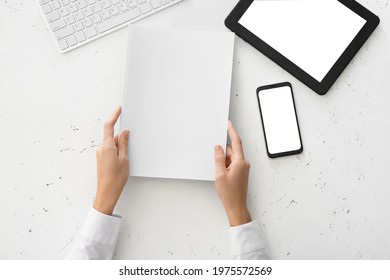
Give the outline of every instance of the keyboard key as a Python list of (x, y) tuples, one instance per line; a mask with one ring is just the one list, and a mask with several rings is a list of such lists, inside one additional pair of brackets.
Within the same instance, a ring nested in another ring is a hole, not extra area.
[(64, 17), (65, 21), (66, 21), (67, 25), (71, 25), (71, 24), (75, 23), (75, 20), (73, 15), (69, 15), (69, 16)]
[(159, 8), (161, 5), (159, 0), (151, 0), (151, 4), (153, 8), (154, 9)]
[(67, 25), (64, 19), (60, 19), (55, 21), (50, 24), (52, 31), (56, 31), (66, 26)]
[(81, 32), (76, 33), (76, 39), (79, 41), (77, 42), (82, 42), (86, 40), (87, 39), (84, 33), (84, 32), (81, 31)]
[(100, 18), (99, 14), (94, 14), (94, 15), (90, 17), (94, 24), (95, 22), (95, 24), (101, 22), (101, 18)]
[(152, 9), (149, 3), (142, 3), (144, 4), (140, 4), (140, 9), (143, 14), (150, 12)]
[(119, 6), (120, 11), (123, 12), (129, 9), (126, 3), (126, 1), (125, 3), (124, 1), (120, 3)]
[(79, 9), (83, 9), (83, 8), (87, 7), (87, 2), (86, 4), (85, 0), (79, 0), (77, 3), (77, 4), (79, 8)]
[(163, 5), (169, 4), (170, 2), (170, 0), (162, 0), (161, 3)]
[(111, 5), (109, 1), (110, 0), (105, 0), (101, 1), (103, 8), (106, 9), (110, 7)]
[(96, 31), (94, 26), (90, 27), (86, 29), (85, 28), (85, 33), (87, 37), (87, 38), (91, 38), (97, 35), (98, 33)]
[(60, 14), (59, 13), (55, 11), (56, 12), (52, 12), (48, 14), (47, 15), (47, 19), (49, 23), (50, 23), (57, 20), (61, 18)]
[(51, 2), (51, 8), (54, 10), (60, 9), (61, 7), (60, 2), (59, 4), (58, 0), (55, 0)]
[(81, 11), (77, 11), (77, 12), (73, 14), (76, 20), (79, 21), (85, 18), (84, 17), (84, 16), (82, 12)]
[(81, 21), (85, 27), (88, 27), (93, 25), (92, 20), (89, 18), (85, 18), (85, 19)]
[(82, 10), (83, 14), (87, 17), (93, 15), (94, 13), (90, 7), (88, 7)]
[(82, 22), (81, 21), (77, 21), (79, 22), (76, 22), (76, 24), (72, 26), (74, 27), (76, 31), (80, 31), (84, 29), (84, 26)]
[(98, 13), (98, 12), (102, 11), (102, 9), (99, 3), (96, 3), (90, 6), (94, 13)]
[(102, 14), (101, 12), (101, 17), (105, 20), (111, 17), (110, 13), (106, 10), (103, 10)]
[(39, 0), (39, 2), (41, 6), (46, 4), (50, 1), (48, 0)]
[(132, 8), (138, 5), (138, 4), (137, 0), (130, 0), (128, 1), (130, 8)]
[(68, 7), (69, 11), (72, 13), (76, 12), (77, 10), (78, 12), (78, 8), (76, 4), (70, 4)]
[(54, 32), (55, 38), (58, 40), (60, 40), (68, 36), (74, 34), (72, 33), (76, 33), (75, 32), (72, 26), (67, 26), (61, 29), (56, 32)]
[(60, 15), (63, 17), (64, 17), (70, 14), (68, 9), (65, 7), (63, 9), (62, 7), (59, 11)]
[(88, 0), (88, 4), (91, 5), (96, 3), (96, 0)]
[(111, 6), (113, 7), (109, 8), (109, 12), (110, 12), (112, 16), (114, 16), (120, 13), (119, 12), (119, 11), (117, 7), (115, 6)]
[(70, 4), (69, 0), (59, 0), (59, 1), (63, 7), (69, 5)]
[(121, 1), (119, 0), (111, 0), (112, 5), (115, 5), (119, 3)]
[(60, 49), (63, 50), (67, 49), (69, 47), (66, 41), (67, 40), (62, 40), (58, 42)]
[(42, 8), (43, 12), (46, 14), (50, 13), (52, 10), (49, 4), (45, 4), (47, 5), (43, 5)]
[(77, 44), (77, 41), (74, 35), (72, 35), (66, 38), (67, 43), (71, 46), (73, 46)]
[(101, 33), (109, 30), (113, 28), (136, 18), (140, 16), (141, 15), (140, 10), (136, 8), (125, 12), (109, 20), (103, 22), (97, 25), (98, 32)]

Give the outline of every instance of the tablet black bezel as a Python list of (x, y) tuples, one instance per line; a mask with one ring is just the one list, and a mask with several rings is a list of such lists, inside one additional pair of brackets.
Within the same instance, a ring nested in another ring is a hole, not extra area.
[(254, 0), (241, 0), (235, 7), (226, 19), (224, 24), (244, 40), (264, 54), (269, 58), (317, 93), (321, 95), (326, 94), (337, 79), (348, 65), (359, 50), (364, 44), (379, 24), (380, 20), (379, 17), (374, 14), (357, 2), (353, 0), (337, 0), (341, 3), (366, 20), (366, 23), (333, 66), (321, 82), (318, 81), (295, 64), (251, 32), (241, 25), (238, 22)]

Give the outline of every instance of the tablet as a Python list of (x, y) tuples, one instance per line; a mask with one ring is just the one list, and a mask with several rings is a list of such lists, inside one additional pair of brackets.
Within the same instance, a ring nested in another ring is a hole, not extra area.
[(264, 0), (241, 0), (225, 20), (225, 25), (239, 36), (320, 95), (325, 95), (378, 25), (380, 21), (378, 17), (354, 0), (303, 0), (299, 1), (289, 0), (285, 1), (281, 0), (270, 1)]

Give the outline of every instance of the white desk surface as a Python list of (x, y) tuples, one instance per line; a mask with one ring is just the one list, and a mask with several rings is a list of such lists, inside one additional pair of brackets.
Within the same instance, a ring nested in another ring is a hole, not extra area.
[[(242, 138), (247, 158), (252, 163), (248, 201), (253, 217), (261, 221), (272, 259), (390, 259), (390, 253), (390, 31), (390, 2), (386, 0), (360, 2), (381, 17), (382, 23), (326, 96), (319, 96), (242, 40), (236, 37), (230, 116)], [(24, 0), (0, 0), (0, 125), (1, 131), (0, 154), (0, 259), (62, 259), (75, 240), (93, 200), (96, 183), (95, 149), (101, 141), (103, 122), (121, 101), (123, 88), (127, 38), (127, 28), (116, 32), (62, 56), (57, 52), (40, 14), (37, 1)], [(115, 257), (120, 259), (230, 259), (227, 219), (212, 183), (204, 182), (130, 178), (116, 211), (124, 217)], [(305, 151), (302, 155), (270, 160), (266, 154), (255, 91), (258, 86), (281, 81), (290, 81), (294, 88)], [(238, 0), (185, 0), (177, 5), (142, 21), (143, 25), (192, 30), (225, 30), (224, 20)]]

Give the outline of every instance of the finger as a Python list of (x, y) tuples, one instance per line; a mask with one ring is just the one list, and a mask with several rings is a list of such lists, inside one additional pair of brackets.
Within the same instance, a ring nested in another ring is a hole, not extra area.
[(119, 158), (122, 159), (128, 159), (128, 153), (129, 135), (129, 131), (126, 131), (122, 132), (120, 137), (119, 140)]
[(110, 117), (106, 122), (104, 126), (104, 141), (106, 141), (114, 137), (114, 127), (121, 113), (121, 108), (119, 105), (115, 111), (114, 111)]
[(216, 177), (217, 177), (226, 173), (225, 156), (223, 149), (220, 145), (216, 145), (218, 146), (215, 146), (215, 161), (216, 173)]
[(115, 145), (118, 147), (118, 141), (119, 137), (117, 134), (114, 138)]
[(244, 154), (241, 140), (234, 127), (231, 121), (229, 119), (228, 126), (228, 130), (229, 136), (231, 140), (232, 144), (232, 150), (235, 155), (237, 155), (238, 158), (244, 158)]
[(227, 167), (230, 166), (231, 162), (231, 157), (233, 153), (232, 148), (228, 143), (226, 150), (226, 165)]
[(228, 144), (227, 143), (226, 154), (226, 158), (230, 159), (233, 153), (232, 147)]

